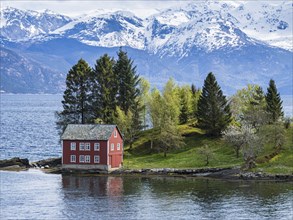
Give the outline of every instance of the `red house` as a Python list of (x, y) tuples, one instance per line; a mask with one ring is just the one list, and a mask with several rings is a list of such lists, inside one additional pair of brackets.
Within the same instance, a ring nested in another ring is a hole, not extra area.
[(85, 124), (69, 124), (66, 128), (62, 136), (61, 135), (63, 153), (62, 151), (62, 168), (75, 169), (96, 169), (108, 171), (122, 167), (123, 155), (123, 138), (120, 131), (116, 125)]

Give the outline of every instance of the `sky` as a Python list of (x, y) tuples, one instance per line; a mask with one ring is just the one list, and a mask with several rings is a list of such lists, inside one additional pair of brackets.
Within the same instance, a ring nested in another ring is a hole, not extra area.
[(53, 0), (33, 0), (29, 1), (21, 0), (1, 0), (1, 9), (8, 7), (14, 7), (14, 8), (38, 11), (43, 11), (47, 9), (72, 17), (88, 13), (93, 11), (102, 9), (109, 10), (128, 10), (141, 17), (146, 17), (159, 11), (165, 8), (175, 6), (186, 4), (189, 2), (185, 0), (181, 1), (176, 0), (170, 1), (171, 0), (159, 1), (148, 1), (136, 0), (126, 1), (122, 0), (118, 1), (110, 0), (90, 0), (92, 1), (84, 0), (61, 0), (57, 1)]

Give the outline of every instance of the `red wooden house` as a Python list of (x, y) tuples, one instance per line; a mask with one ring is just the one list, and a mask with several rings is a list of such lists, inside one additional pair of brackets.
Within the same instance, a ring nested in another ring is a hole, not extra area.
[(120, 131), (116, 125), (83, 124), (69, 124), (66, 128), (62, 136), (61, 135), (63, 153), (62, 151), (62, 168), (75, 169), (96, 169), (109, 171), (110, 170), (119, 168), (122, 166), (123, 156), (123, 138)]

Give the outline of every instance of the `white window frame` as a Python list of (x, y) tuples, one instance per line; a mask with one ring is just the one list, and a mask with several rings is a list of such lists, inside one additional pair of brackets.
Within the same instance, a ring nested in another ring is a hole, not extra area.
[(114, 138), (117, 138), (117, 130), (114, 130)]
[(111, 143), (111, 151), (114, 151), (114, 143)]
[(80, 151), (84, 151), (85, 149), (85, 143), (81, 142), (80, 144), (79, 142), (79, 149)]
[(70, 155), (70, 162), (72, 163), (76, 163), (76, 155)]
[(76, 149), (76, 142), (71, 142), (70, 145), (70, 149), (71, 151), (75, 151)]
[(94, 143), (94, 151), (100, 151), (100, 143)]
[(79, 155), (79, 163), (84, 163), (85, 161), (85, 156), (83, 155)]
[(117, 150), (120, 150), (120, 143), (117, 143)]
[(90, 155), (85, 155), (85, 163), (90, 163)]
[(94, 163), (100, 163), (100, 156), (99, 155), (95, 155), (94, 158)]
[(90, 151), (91, 148), (90, 143), (85, 143), (85, 149), (86, 151)]

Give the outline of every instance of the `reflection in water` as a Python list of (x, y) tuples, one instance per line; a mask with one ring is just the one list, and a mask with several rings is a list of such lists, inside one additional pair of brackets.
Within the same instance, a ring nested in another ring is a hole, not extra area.
[[(92, 214), (103, 212), (112, 218), (139, 219), (160, 219), (170, 215), (173, 218), (191, 218), (195, 219), (208, 218), (212, 218), (235, 219), (235, 215), (239, 218), (280, 218), (282, 215), (284, 219), (291, 218), (292, 212), (291, 199), (293, 188), (290, 183), (260, 182), (245, 182), (237, 181), (231, 182), (208, 179), (187, 178), (157, 177), (131, 177), (83, 176), (63, 176), (62, 179), (65, 204), (69, 200), (78, 200), (82, 197), (87, 198), (79, 205), (88, 206), (96, 205), (96, 212), (90, 211), (89, 218)], [(123, 213), (122, 217), (117, 215), (117, 213)]]
[(292, 183), (237, 181), (232, 182), (209, 179), (161, 177), (133, 177), (60, 175), (45, 174), (37, 170), (32, 170), (25, 172), (0, 172), (1, 178), (1, 192), (0, 197), (1, 205), (0, 219), (48, 219), (52, 220), (69, 219), (195, 219), (293, 219), (292, 205), (293, 191)]
[(72, 190), (77, 190), (77, 189), (81, 191), (88, 192), (88, 195), (93, 197), (100, 196), (108, 196), (112, 197), (116, 196), (122, 196), (123, 194), (123, 179), (120, 177), (113, 177), (101, 176), (97, 177), (91, 176), (73, 176), (63, 175), (62, 178), (62, 182), (63, 188), (69, 190), (69, 192)]

